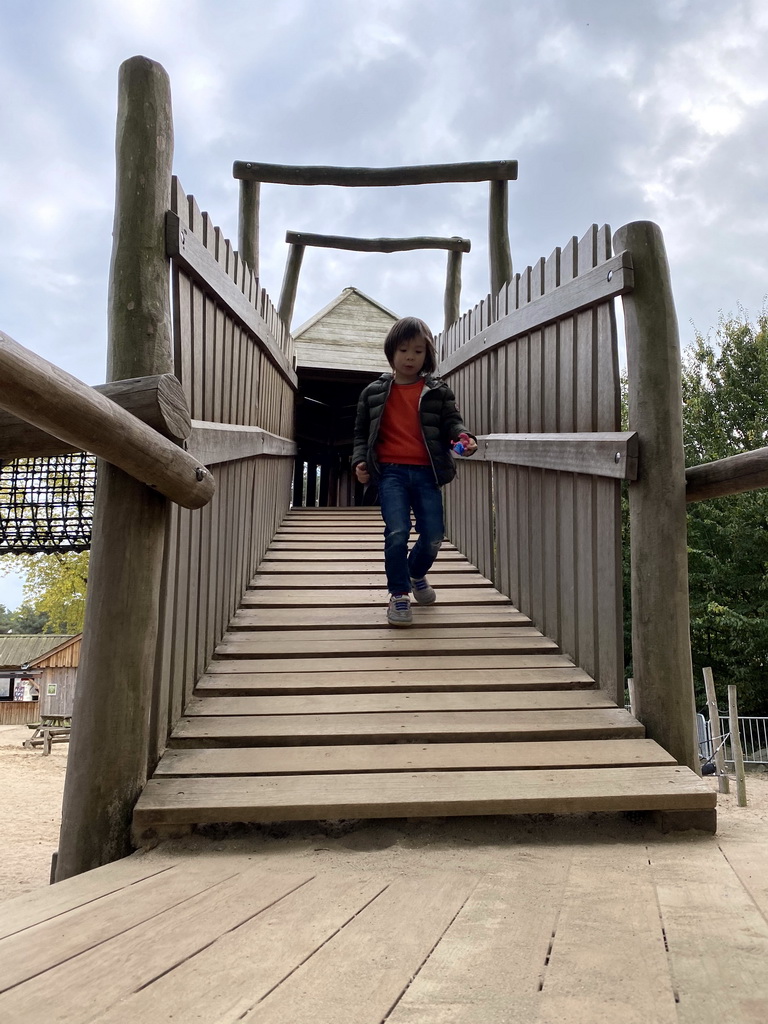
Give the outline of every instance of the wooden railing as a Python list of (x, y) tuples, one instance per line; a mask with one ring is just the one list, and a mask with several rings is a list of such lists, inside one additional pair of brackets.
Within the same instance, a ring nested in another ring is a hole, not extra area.
[[(454, 389), (466, 423), (479, 435), (480, 450), (475, 459), (461, 462), (458, 481), (446, 489), (446, 521), (449, 538), (617, 702), (624, 701), (620, 480), (628, 479), (633, 532), (633, 660), (636, 687), (643, 692), (637, 709), (649, 732), (684, 764), (696, 765), (688, 611), (679, 347), (663, 244), (656, 226), (636, 224), (620, 230), (612, 241), (608, 227), (593, 226), (581, 240), (572, 239), (480, 303), (440, 337), (440, 371)], [(621, 432), (618, 353), (614, 298), (624, 300), (630, 386), (630, 432)]]

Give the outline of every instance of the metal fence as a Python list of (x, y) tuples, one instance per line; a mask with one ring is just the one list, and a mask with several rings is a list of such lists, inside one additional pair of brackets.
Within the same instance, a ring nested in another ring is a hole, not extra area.
[[(768, 717), (739, 716), (738, 725), (745, 764), (761, 764), (768, 765)], [(712, 741), (710, 723), (703, 715), (697, 714), (699, 749), (702, 761), (709, 761), (714, 757), (715, 751)], [(720, 727), (724, 748), (725, 761), (733, 763), (730, 739), (730, 723), (728, 715), (720, 712)]]

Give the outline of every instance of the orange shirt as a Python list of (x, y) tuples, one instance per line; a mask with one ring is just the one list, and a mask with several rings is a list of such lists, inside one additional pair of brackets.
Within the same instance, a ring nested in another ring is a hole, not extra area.
[(382, 414), (376, 451), (378, 461), (382, 463), (394, 463), (412, 465), (430, 465), (430, 460), (423, 437), (419, 414), (419, 401), (424, 385), (423, 379), (412, 384), (398, 385), (393, 383)]

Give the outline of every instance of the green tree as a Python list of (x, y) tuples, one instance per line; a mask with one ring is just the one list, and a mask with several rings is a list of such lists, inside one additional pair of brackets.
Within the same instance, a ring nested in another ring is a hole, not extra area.
[[(768, 489), (690, 504), (688, 514), (689, 571), (692, 645), (698, 706), (704, 705), (701, 667), (712, 666), (722, 706), (727, 683), (738, 684), (740, 709), (745, 714), (768, 714)], [(753, 325), (743, 314), (719, 321), (714, 341), (699, 335), (685, 353), (683, 372), (684, 436), (687, 465), (695, 465), (768, 445), (768, 313), (764, 310)]]
[[(16, 616), (16, 622), (25, 622), (28, 626), (44, 618), (43, 632), (58, 634), (74, 634), (82, 631), (83, 625), (89, 556), (88, 552), (8, 556), (0, 570), (20, 572), (25, 575), (24, 592), (25, 602), (16, 613), (10, 613), (11, 617)], [(13, 632), (22, 632), (21, 628), (13, 628)], [(34, 632), (41, 630), (29, 629)]]

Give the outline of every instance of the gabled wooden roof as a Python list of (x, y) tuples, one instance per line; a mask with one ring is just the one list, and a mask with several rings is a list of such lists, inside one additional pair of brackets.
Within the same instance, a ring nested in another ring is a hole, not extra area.
[(316, 368), (376, 372), (385, 372), (390, 368), (383, 353), (383, 342), (392, 324), (398, 319), (397, 315), (354, 287), (348, 287), (330, 303), (293, 332), (296, 345), (297, 368)]
[(24, 665), (29, 665), (39, 659), (44, 658), (60, 648), (75, 640), (77, 636), (69, 635), (37, 634), (28, 635), (20, 634), (7, 634), (0, 636), (0, 667), (8, 669), (18, 668)]

